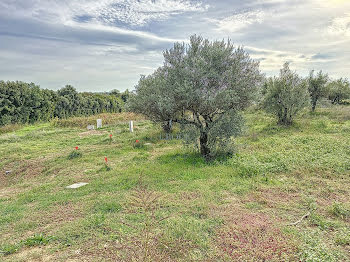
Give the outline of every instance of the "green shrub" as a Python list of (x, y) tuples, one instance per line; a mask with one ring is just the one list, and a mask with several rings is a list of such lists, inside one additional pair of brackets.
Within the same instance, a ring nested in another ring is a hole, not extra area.
[(68, 156), (68, 158), (69, 160), (82, 157), (82, 153), (81, 152), (77, 150), (73, 150)]

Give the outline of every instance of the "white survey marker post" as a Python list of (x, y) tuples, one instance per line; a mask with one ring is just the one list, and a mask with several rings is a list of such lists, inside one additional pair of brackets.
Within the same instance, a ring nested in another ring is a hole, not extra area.
[(97, 119), (97, 129), (100, 128), (102, 128), (102, 119)]
[(131, 132), (135, 131), (133, 129), (133, 121), (131, 121), (130, 120), (129, 125), (130, 132)]

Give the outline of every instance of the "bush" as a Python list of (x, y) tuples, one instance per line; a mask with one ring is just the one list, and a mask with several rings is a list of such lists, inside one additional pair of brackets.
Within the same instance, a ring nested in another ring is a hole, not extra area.
[(68, 156), (68, 158), (69, 160), (82, 157), (82, 153), (80, 151), (76, 150), (72, 151)]

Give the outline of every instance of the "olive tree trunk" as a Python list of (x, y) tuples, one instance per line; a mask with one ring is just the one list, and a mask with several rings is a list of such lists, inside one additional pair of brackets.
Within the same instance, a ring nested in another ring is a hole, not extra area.
[(207, 160), (211, 159), (210, 158), (210, 149), (208, 143), (208, 133), (205, 131), (201, 130), (200, 135), (200, 152), (203, 157)]

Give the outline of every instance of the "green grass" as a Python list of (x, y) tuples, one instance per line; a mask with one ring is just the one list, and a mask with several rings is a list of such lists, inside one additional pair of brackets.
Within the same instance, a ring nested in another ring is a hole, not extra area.
[[(44, 257), (49, 261), (66, 261), (70, 259), (98, 261), (185, 261), (243, 261), (248, 257), (255, 261), (349, 261), (350, 138), (349, 107), (320, 108), (314, 113), (305, 112), (297, 118), (295, 124), (289, 128), (277, 126), (275, 119), (260, 111), (250, 111), (245, 114), (247, 129), (243, 136), (236, 139), (237, 152), (233, 157), (206, 163), (197, 153), (183, 147), (179, 140), (160, 140), (160, 129), (147, 120), (136, 120), (134, 133), (129, 133), (127, 122), (116, 122), (102, 129), (89, 132), (77, 126), (85, 125), (86, 119), (65, 120), (61, 123), (47, 123), (4, 129), (0, 141), (0, 261), (29, 261)], [(77, 182), (86, 182), (90, 184), (78, 189), (68, 189), (64, 187)], [(287, 226), (299, 219), (308, 212), (312, 214), (294, 226)], [(68, 158), (77, 145), (81, 156)], [(272, 238), (271, 247), (265, 245), (266, 239)], [(112, 142), (108, 134), (113, 134)], [(108, 167), (104, 162), (108, 157)]]

